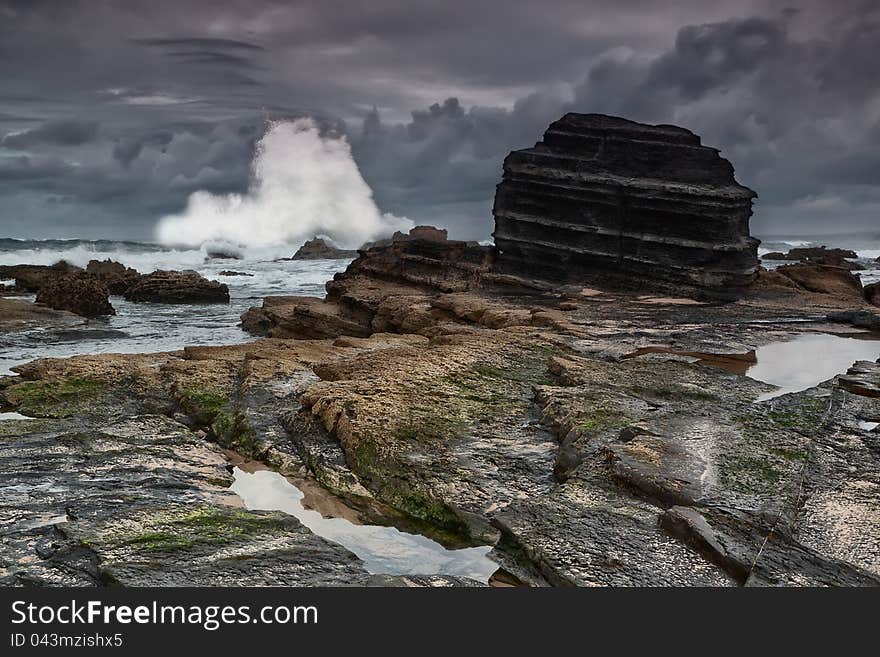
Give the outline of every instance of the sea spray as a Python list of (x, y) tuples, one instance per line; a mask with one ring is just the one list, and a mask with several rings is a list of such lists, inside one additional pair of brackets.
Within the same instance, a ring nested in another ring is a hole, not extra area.
[(214, 194), (201, 190), (191, 195), (184, 212), (162, 218), (157, 226), (157, 239), (165, 245), (197, 247), (208, 242), (224, 242), (248, 248), (284, 244), (295, 246), (318, 234), (325, 235), (342, 247), (355, 248), (366, 242), (413, 225), (408, 219), (380, 212), (374, 201), (372, 191), (360, 174), (346, 139), (322, 136), (313, 119), (269, 123), (256, 149), (249, 188), (245, 194)]

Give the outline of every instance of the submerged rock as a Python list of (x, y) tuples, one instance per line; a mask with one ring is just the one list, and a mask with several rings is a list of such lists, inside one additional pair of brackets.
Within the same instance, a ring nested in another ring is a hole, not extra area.
[(510, 153), (504, 163), (504, 174), (495, 196), (495, 243), (500, 253), (494, 270), (524, 277), (574, 282), (595, 281), (630, 287), (693, 288), (725, 295), (746, 287), (754, 280), (758, 266), (757, 241), (748, 234), (752, 200), (757, 194), (736, 182), (732, 165), (715, 149), (701, 145), (700, 137), (683, 128), (667, 125), (651, 126), (605, 115), (569, 113), (549, 126), (542, 141), (531, 148)]
[(0, 334), (8, 334), (34, 328), (48, 329), (35, 334), (43, 336), (48, 330), (63, 329), (82, 322), (82, 319), (70, 312), (51, 309), (25, 300), (0, 298)]
[(292, 257), (292, 260), (309, 260), (332, 259), (350, 259), (357, 256), (357, 251), (340, 249), (329, 244), (324, 239), (316, 238), (306, 241), (296, 252)]
[(134, 302), (177, 303), (229, 303), (228, 285), (206, 279), (195, 271), (163, 271), (159, 270), (144, 276), (125, 292), (125, 299)]
[(89, 277), (73, 275), (55, 277), (42, 285), (37, 293), (36, 302), (57, 310), (66, 310), (85, 317), (94, 317), (112, 315), (116, 314), (115, 310), (109, 301), (109, 291), (102, 283)]

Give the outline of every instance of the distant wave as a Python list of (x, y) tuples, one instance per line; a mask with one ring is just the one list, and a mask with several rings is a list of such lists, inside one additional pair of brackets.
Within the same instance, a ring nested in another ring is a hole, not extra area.
[(257, 146), (248, 193), (218, 195), (203, 191), (191, 194), (184, 212), (162, 218), (157, 226), (157, 239), (163, 244), (197, 247), (209, 242), (223, 242), (244, 247), (266, 247), (281, 244), (297, 246), (315, 235), (325, 236), (341, 246), (353, 248), (399, 229), (408, 229), (413, 224), (407, 219), (380, 212), (374, 201), (372, 191), (360, 174), (346, 138), (323, 137), (312, 119), (271, 123)]
[[(62, 260), (83, 267), (92, 259), (111, 259), (144, 273), (160, 269), (180, 270), (185, 269), (203, 269), (208, 253), (223, 246), (210, 242), (196, 248), (175, 248), (159, 244), (126, 241), (90, 240), (21, 240), (2, 238), (0, 242), (0, 265), (30, 264), (49, 265)], [(269, 247), (251, 248), (239, 253), (247, 262), (263, 262), (293, 255), (295, 248), (282, 244)]]

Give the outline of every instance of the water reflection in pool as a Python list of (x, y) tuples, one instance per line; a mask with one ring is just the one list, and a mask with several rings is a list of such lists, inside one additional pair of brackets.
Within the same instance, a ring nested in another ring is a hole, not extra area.
[(645, 346), (627, 354), (623, 358), (633, 358), (653, 354), (674, 354), (698, 359), (701, 363), (719, 368), (776, 386), (777, 389), (760, 396), (757, 401), (765, 401), (785, 394), (806, 390), (845, 372), (858, 360), (876, 361), (880, 356), (880, 336), (872, 333), (857, 333), (844, 336), (821, 333), (808, 333), (783, 341), (770, 343), (752, 351), (744, 353), (720, 354), (686, 351), (666, 346)]
[(17, 412), (0, 412), (0, 421), (23, 420), (29, 420), (33, 418), (21, 414)]
[(395, 528), (375, 525), (360, 525), (343, 518), (325, 518), (319, 512), (305, 508), (303, 504), (304, 493), (284, 476), (269, 470), (246, 471), (236, 466), (233, 472), (235, 479), (231, 489), (241, 497), (246, 508), (253, 510), (277, 510), (293, 515), (316, 534), (346, 547), (362, 559), (368, 572), (376, 574), (409, 575), (441, 574), (467, 577), (486, 583), (499, 566), (486, 556), (491, 547), (483, 546), (451, 550), (424, 536), (402, 532)]
[(880, 356), (880, 340), (868, 334), (851, 337), (845, 337), (829, 334), (804, 334), (788, 341), (772, 343), (759, 348), (755, 351), (756, 362), (746, 370), (746, 375), (753, 379), (777, 386), (777, 390), (761, 395), (759, 402), (782, 395), (807, 389), (845, 372), (858, 360), (877, 360)]

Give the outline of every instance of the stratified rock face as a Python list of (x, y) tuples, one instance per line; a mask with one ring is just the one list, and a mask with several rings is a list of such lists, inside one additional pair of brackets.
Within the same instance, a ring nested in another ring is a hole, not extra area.
[(692, 287), (718, 291), (750, 285), (758, 268), (757, 241), (748, 235), (753, 191), (735, 182), (733, 166), (714, 149), (701, 145), (700, 137), (685, 129), (666, 125), (652, 126), (603, 115), (570, 113), (552, 124), (536, 147), (513, 152), (505, 159), (503, 177), (495, 197), (495, 242), (500, 252), (496, 272), (567, 282), (603, 281), (630, 286)]
[(330, 245), (323, 239), (317, 237), (305, 242), (292, 257), (293, 260), (309, 260), (332, 259), (350, 259), (357, 256), (357, 251), (340, 249)]
[(109, 291), (103, 284), (96, 280), (83, 276), (70, 275), (56, 277), (43, 285), (37, 294), (36, 302), (57, 310), (66, 310), (87, 317), (115, 315), (115, 311), (109, 301)]
[(194, 271), (156, 271), (143, 277), (125, 292), (125, 299), (134, 302), (177, 303), (229, 303), (228, 285), (206, 279)]

